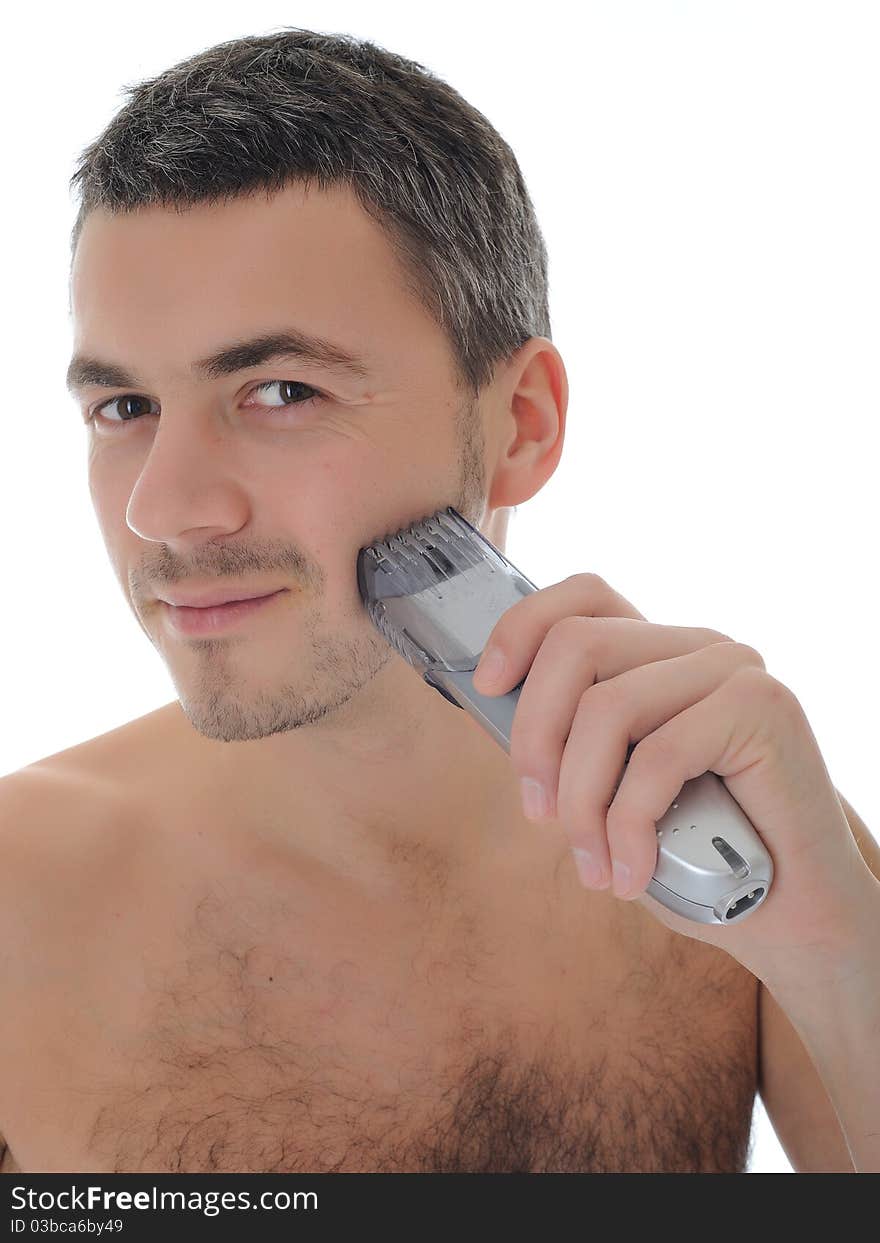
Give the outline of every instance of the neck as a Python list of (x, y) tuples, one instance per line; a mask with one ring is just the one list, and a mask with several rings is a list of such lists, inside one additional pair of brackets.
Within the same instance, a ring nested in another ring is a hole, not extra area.
[(269, 841), (274, 848), (315, 857), (328, 867), (349, 870), (353, 859), (382, 866), (404, 843), (461, 858), (503, 842), (515, 820), (523, 821), (516, 778), (507, 753), (464, 711), (451, 704), (399, 660), (393, 660), (354, 699), (316, 723), (258, 739), (228, 743), (204, 738), (191, 726), (177, 700), (166, 709), (175, 734), (174, 745), (190, 749), (201, 789), (208, 790), (224, 832)]

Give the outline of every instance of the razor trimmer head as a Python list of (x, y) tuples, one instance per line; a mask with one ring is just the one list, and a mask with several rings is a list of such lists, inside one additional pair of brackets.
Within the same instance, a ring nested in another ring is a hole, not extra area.
[(513, 603), (538, 589), (475, 528), (452, 507), (447, 507), (360, 550), (356, 565), (359, 591), (373, 623), (406, 661), (424, 675), (434, 669), (473, 671), (498, 617)]

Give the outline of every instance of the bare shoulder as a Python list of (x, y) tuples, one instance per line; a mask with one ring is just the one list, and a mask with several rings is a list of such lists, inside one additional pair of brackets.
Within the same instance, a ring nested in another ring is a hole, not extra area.
[[(82, 878), (91, 869), (105, 825), (112, 820), (108, 784), (89, 780), (88, 772), (44, 762), (37, 762), (0, 778), (0, 1047), (13, 1065), (18, 1065), (19, 1043), (26, 1039), (33, 997), (41, 992), (56, 966), (51, 947), (61, 941), (70, 944), (71, 923), (77, 909), (81, 910)], [(16, 1099), (16, 1075), (9, 1079), (0, 1072), (0, 1174), (20, 1171), (7, 1137), (5, 1121)]]
[(162, 715), (169, 711), (167, 706), (0, 777), (0, 846), (7, 874), (16, 866), (86, 858), (89, 851), (107, 845), (107, 828), (125, 822), (138, 802), (141, 787), (155, 781), (153, 766), (162, 734)]
[(135, 754), (144, 759), (148, 717), (141, 718), (0, 777), (0, 961), (3, 965), (2, 988), (9, 989), (38, 948), (62, 943), (67, 935), (83, 932), (89, 915), (98, 917), (110, 879), (121, 874), (132, 854), (137, 825), (138, 794), (129, 781)]
[(36, 762), (0, 778), (0, 890), (4, 900), (0, 905), (0, 917), (17, 884), (36, 869), (44, 882), (51, 882), (54, 863), (63, 866), (64, 860), (84, 857), (98, 841), (114, 798), (112, 782), (97, 779), (88, 768), (46, 760)]
[[(8, 1018), (15, 1013), (14, 999), (26, 999), (52, 946), (65, 941), (76, 932), (75, 919), (92, 905), (93, 877), (105, 871), (116, 802), (107, 783), (92, 781), (87, 773), (38, 762), (0, 778), (0, 1008)], [(5, 1039), (4, 1022), (0, 1017), (0, 1043)]]

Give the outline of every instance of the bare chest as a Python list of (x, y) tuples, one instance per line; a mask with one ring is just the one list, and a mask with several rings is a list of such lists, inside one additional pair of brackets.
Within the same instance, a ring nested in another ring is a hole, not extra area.
[(343, 889), (264, 890), (222, 880), (157, 904), (152, 919), (145, 918), (146, 889), (94, 922), (93, 942), (68, 962), (58, 946), (58, 988), (46, 987), (31, 1020), (41, 1029), (24, 1072), (29, 1109), (9, 1138), (24, 1170), (191, 1172), (735, 1171), (744, 1168), (755, 1091), (756, 981), (724, 954), (672, 934), (635, 906), (583, 891), (557, 868), (554, 883), (535, 878), (512, 905), (475, 886), (433, 903), (426, 887), (409, 902), (366, 901)]

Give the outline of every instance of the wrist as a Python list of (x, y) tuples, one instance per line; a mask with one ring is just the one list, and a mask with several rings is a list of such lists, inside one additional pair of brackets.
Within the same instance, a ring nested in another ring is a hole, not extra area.
[(874, 1012), (880, 1024), (880, 881), (865, 865), (854, 887), (848, 909), (848, 920), (832, 947), (821, 944), (805, 945), (801, 954), (795, 959), (790, 956), (770, 972), (761, 972), (761, 980), (793, 1021), (797, 1015), (806, 1023), (812, 1018), (825, 1025), (830, 1014), (840, 1007), (841, 1015), (859, 1013), (861, 1023)]

